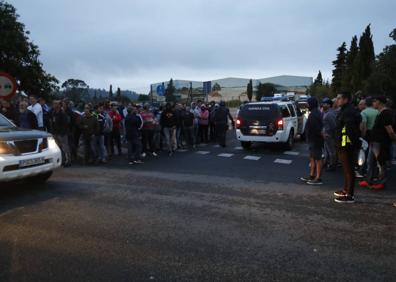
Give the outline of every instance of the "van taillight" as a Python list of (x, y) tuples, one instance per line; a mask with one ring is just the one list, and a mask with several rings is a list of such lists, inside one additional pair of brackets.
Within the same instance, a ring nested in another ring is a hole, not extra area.
[(277, 124), (278, 130), (283, 130), (283, 120), (282, 119), (278, 121)]

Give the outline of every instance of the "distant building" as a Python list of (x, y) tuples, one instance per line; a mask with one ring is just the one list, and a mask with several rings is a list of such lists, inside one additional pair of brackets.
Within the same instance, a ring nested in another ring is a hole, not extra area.
[[(235, 100), (244, 101), (248, 100), (247, 96), (246, 89), (250, 79), (238, 78), (234, 78), (230, 77), (211, 81), (209, 83), (213, 89), (209, 93), (205, 93), (204, 88), (204, 82), (200, 81), (174, 80), (174, 84), (176, 89), (176, 96), (178, 100), (185, 101), (197, 100), (200, 99), (208, 102), (213, 101), (217, 102), (221, 100), (228, 101)], [(298, 95), (305, 94), (306, 91), (313, 82), (313, 78), (311, 77), (281, 75), (283, 76), (278, 76), (260, 79), (252, 79), (254, 89), (260, 83), (271, 83), (275, 85), (277, 89), (277, 92), (293, 92)], [(167, 87), (168, 81), (151, 84), (153, 99), (159, 101), (165, 101), (165, 97), (158, 96), (156, 89), (160, 85)]]

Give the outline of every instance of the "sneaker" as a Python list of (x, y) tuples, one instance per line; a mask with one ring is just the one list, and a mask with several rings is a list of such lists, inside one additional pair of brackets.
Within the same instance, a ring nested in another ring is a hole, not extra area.
[(132, 165), (136, 163), (132, 161), (129, 161), (129, 165)]
[(145, 163), (141, 160), (137, 160), (133, 162), (136, 164), (141, 164)]
[(345, 197), (347, 197), (347, 192), (343, 191), (345, 190), (342, 190), (334, 192), (334, 196), (338, 198)]
[(152, 154), (155, 158), (156, 157), (159, 155), (155, 152), (152, 152)]
[(370, 187), (371, 189), (376, 190), (380, 190), (385, 188), (385, 185), (382, 183), (375, 183), (377, 184), (372, 184)]
[(393, 206), (396, 207), (396, 202), (395, 203), (394, 201)]
[(321, 179), (315, 179), (307, 181), (307, 184), (310, 185), (322, 185), (323, 183)]
[(343, 203), (350, 204), (355, 202), (354, 197), (352, 196), (347, 196), (345, 197), (336, 197), (335, 200), (336, 203)]
[(365, 177), (361, 174), (359, 173), (361, 172), (355, 171), (355, 177), (358, 178), (362, 178)]
[(311, 180), (314, 180), (315, 177), (313, 176), (309, 176), (307, 177), (300, 177), (299, 179), (304, 182), (307, 182)]

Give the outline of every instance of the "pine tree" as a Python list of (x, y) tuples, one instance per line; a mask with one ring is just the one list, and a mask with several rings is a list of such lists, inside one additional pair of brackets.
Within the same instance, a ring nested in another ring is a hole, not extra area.
[(174, 87), (173, 79), (170, 79), (170, 80), (165, 91), (165, 96), (166, 102), (175, 102), (176, 100), (176, 96), (175, 98), (174, 94), (176, 90), (175, 85)]
[(121, 91), (119, 87), (117, 89), (116, 96), (116, 100), (119, 101), (120, 101), (121, 97)]
[(253, 94), (253, 83), (251, 78), (247, 86), (247, 95), (249, 102), (252, 100)]
[(334, 68), (332, 72), (332, 87), (334, 92), (336, 93), (342, 90), (342, 83), (345, 72), (346, 66), (346, 44), (344, 41), (341, 46), (337, 49), (338, 52), (336, 60), (332, 62)]
[(356, 67), (356, 59), (358, 55), (359, 50), (358, 45), (358, 41), (357, 36), (354, 36), (351, 41), (350, 49), (347, 53), (346, 58), (346, 68), (345, 73), (342, 84), (342, 88), (349, 91), (355, 92), (357, 91), (356, 86), (356, 75), (355, 71)]
[(113, 94), (112, 85), (110, 85), (109, 94), (109, 98), (112, 99), (113, 98)]
[(359, 50), (358, 55), (356, 59), (356, 66), (354, 67), (356, 76), (355, 81), (355, 90), (362, 90), (368, 78), (372, 72), (374, 66), (375, 58), (374, 48), (370, 26), (369, 24), (365, 30), (362, 34), (359, 40)]
[(314, 82), (315, 85), (323, 85), (323, 79), (321, 71), (319, 70), (317, 77)]

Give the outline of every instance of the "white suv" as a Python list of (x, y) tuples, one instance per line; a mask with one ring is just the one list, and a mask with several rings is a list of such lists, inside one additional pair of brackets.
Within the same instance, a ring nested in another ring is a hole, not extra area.
[(253, 141), (254, 142), (277, 143), (281, 143), (291, 150), (296, 136), (303, 133), (305, 124), (304, 117), (296, 106), (293, 101), (285, 100), (279, 100), (269, 99), (268, 101), (249, 103), (242, 106), (238, 113), (236, 125), (236, 135), (243, 148), (249, 149)]
[(62, 160), (62, 154), (53, 137), (46, 132), (34, 130), (27, 130), (18, 128), (12, 123), (0, 114), (0, 182), (4, 182), (17, 180), (30, 179), (34, 182), (45, 182), (51, 176), (53, 171), (61, 166)]

